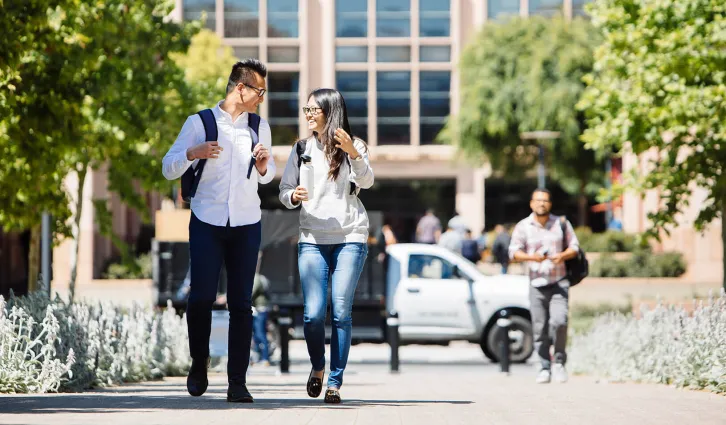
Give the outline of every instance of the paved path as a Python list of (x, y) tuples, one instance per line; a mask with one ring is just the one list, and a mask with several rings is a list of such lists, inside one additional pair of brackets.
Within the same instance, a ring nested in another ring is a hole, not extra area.
[(496, 366), (483, 360), (475, 345), (455, 344), (449, 347), (406, 346), (400, 353), (403, 361), (400, 374), (390, 374), (386, 362), (387, 351), (385, 346), (365, 345), (353, 347), (342, 393), (345, 402), (338, 406), (325, 405), (321, 399), (308, 399), (304, 387), (309, 368), (304, 358), (304, 346), (295, 342), (292, 352), (293, 364), (289, 375), (280, 376), (275, 368), (252, 368), (247, 382), (257, 402), (250, 405), (230, 404), (225, 401), (226, 381), (224, 374), (212, 374), (209, 392), (199, 399), (186, 395), (184, 378), (172, 378), (162, 381), (130, 385), (80, 394), (0, 397), (0, 424), (75, 424), (79, 425), (152, 424), (368, 424), (378, 425), (399, 424), (426, 425), (430, 424), (557, 425), (622, 424), (653, 425), (688, 423), (726, 425), (726, 397), (656, 385), (596, 383), (592, 378), (575, 377), (567, 384), (534, 385), (535, 366), (531, 364), (515, 366), (510, 376), (501, 375)]

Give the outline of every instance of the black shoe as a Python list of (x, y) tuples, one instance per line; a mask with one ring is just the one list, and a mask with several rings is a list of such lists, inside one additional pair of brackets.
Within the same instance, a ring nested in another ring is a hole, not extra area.
[(227, 392), (227, 402), (252, 403), (254, 401), (252, 396), (247, 389), (245, 383), (240, 385), (230, 385)]
[(333, 404), (337, 404), (341, 403), (341, 399), (340, 394), (338, 389), (332, 388), (326, 389), (326, 393), (324, 398), (324, 402), (327, 403)]
[(192, 360), (192, 362), (187, 379), (187, 388), (190, 395), (198, 397), (204, 394), (208, 386), (208, 380), (207, 373), (210, 363), (210, 359), (209, 357), (204, 361)]
[(315, 398), (319, 397), (322, 391), (322, 378), (318, 378), (313, 376), (314, 368), (310, 372), (309, 378), (307, 382), (307, 392), (310, 397)]

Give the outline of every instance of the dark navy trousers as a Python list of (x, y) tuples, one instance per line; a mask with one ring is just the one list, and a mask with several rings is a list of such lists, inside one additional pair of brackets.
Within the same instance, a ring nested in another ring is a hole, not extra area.
[(250, 356), (250, 347), (252, 336), (252, 321), (251, 296), (261, 239), (261, 223), (234, 227), (215, 226), (202, 222), (192, 212), (189, 229), (191, 268), (191, 285), (187, 308), (187, 319), (191, 359), (204, 361), (209, 355), (212, 307), (217, 295), (217, 289), (221, 267), (224, 262), (227, 272), (227, 299), (230, 318), (228, 340), (228, 379), (230, 384), (244, 384)]

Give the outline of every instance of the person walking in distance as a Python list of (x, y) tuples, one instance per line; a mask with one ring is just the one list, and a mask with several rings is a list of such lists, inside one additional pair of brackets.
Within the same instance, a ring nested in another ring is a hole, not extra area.
[[(190, 351), (192, 363), (187, 380), (187, 390), (193, 396), (202, 396), (208, 387), (209, 344), (213, 304), (215, 300), (221, 267), (224, 261), (227, 271), (227, 302), (230, 316), (229, 333), (228, 387), (227, 398), (228, 402), (252, 402), (253, 398), (246, 387), (246, 374), (249, 363), (252, 328), (251, 296), (261, 238), (261, 215), (258, 185), (269, 183), (275, 177), (275, 164), (271, 154), (271, 133), (268, 123), (255, 114), (266, 93), (266, 68), (258, 59), (247, 59), (233, 65), (228, 81), (226, 97), (215, 106), (189, 117), (173, 145), (163, 159), (163, 175), (170, 180), (182, 177), (182, 188), (188, 171), (192, 166), (197, 175), (189, 193), (191, 197), (191, 214), (189, 230), (191, 281), (187, 309), (187, 317)], [(217, 140), (208, 140), (209, 134), (216, 135)]]
[[(550, 213), (552, 204), (550, 191), (540, 188), (533, 192), (530, 203), (532, 214), (518, 223), (514, 230), (509, 248), (509, 255), (513, 260), (527, 263), (530, 280), (530, 309), (533, 325), (535, 348), (541, 363), (541, 369), (536, 379), (536, 383), (549, 383), (552, 377), (557, 382), (566, 382), (568, 377), (565, 365), (567, 358), (566, 351), (568, 315), (569, 282), (566, 278), (567, 272), (564, 262), (577, 256), (579, 246), (579, 242), (570, 223), (566, 221), (564, 234), (559, 217)], [(554, 368), (551, 364), (550, 345), (554, 345)]]
[[(351, 344), (352, 318), (352, 306), (355, 290), (368, 253), (369, 219), (366, 211), (357, 194), (360, 189), (367, 189), (373, 185), (374, 177), (368, 158), (368, 149), (365, 142), (352, 135), (348, 120), (344, 99), (338, 91), (331, 89), (317, 89), (312, 92), (303, 111), (313, 135), (297, 142), (289, 157), (280, 185), (280, 200), (289, 209), (302, 205), (300, 213), (300, 231), (298, 263), (304, 300), (304, 334), (312, 367), (307, 384), (307, 392), (310, 397), (317, 397), (321, 394), (325, 365), (325, 327), (328, 281), (331, 280), (332, 324), (330, 370), (324, 399), (326, 403), (341, 403), (340, 390)], [(303, 158), (308, 159), (313, 169), (313, 196), (309, 196), (309, 189), (299, 184), (300, 168)]]
[(496, 225), (494, 230), (495, 232), (495, 239), (492, 245), (492, 254), (496, 262), (501, 265), (501, 273), (507, 275), (509, 263), (509, 246), (511, 241), (511, 237), (504, 225)]
[(438, 243), (440, 236), (441, 238), (442, 228), (440, 220), (434, 215), (433, 209), (428, 209), (423, 217), (418, 222), (416, 230), (416, 243), (434, 244)]

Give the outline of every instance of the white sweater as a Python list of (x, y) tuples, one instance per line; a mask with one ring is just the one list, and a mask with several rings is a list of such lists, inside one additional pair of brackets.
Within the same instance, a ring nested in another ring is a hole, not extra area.
[[(303, 203), (300, 214), (300, 242), (324, 245), (355, 242), (367, 243), (369, 222), (365, 208), (356, 193), (350, 194), (350, 181), (355, 182), (360, 189), (370, 188), (374, 181), (373, 171), (370, 165), (367, 151), (362, 141), (355, 139), (353, 144), (361, 156), (359, 160), (351, 160), (352, 170), (347, 161), (342, 162), (338, 178), (332, 182), (328, 176), (330, 166), (325, 156), (322, 144), (312, 136), (306, 142), (306, 154), (311, 155), (314, 172), (314, 197)], [(299, 169), (297, 151), (293, 148), (286, 165), (280, 185), (280, 201), (291, 210), (301, 204), (292, 204), (291, 197), (298, 184)]]

